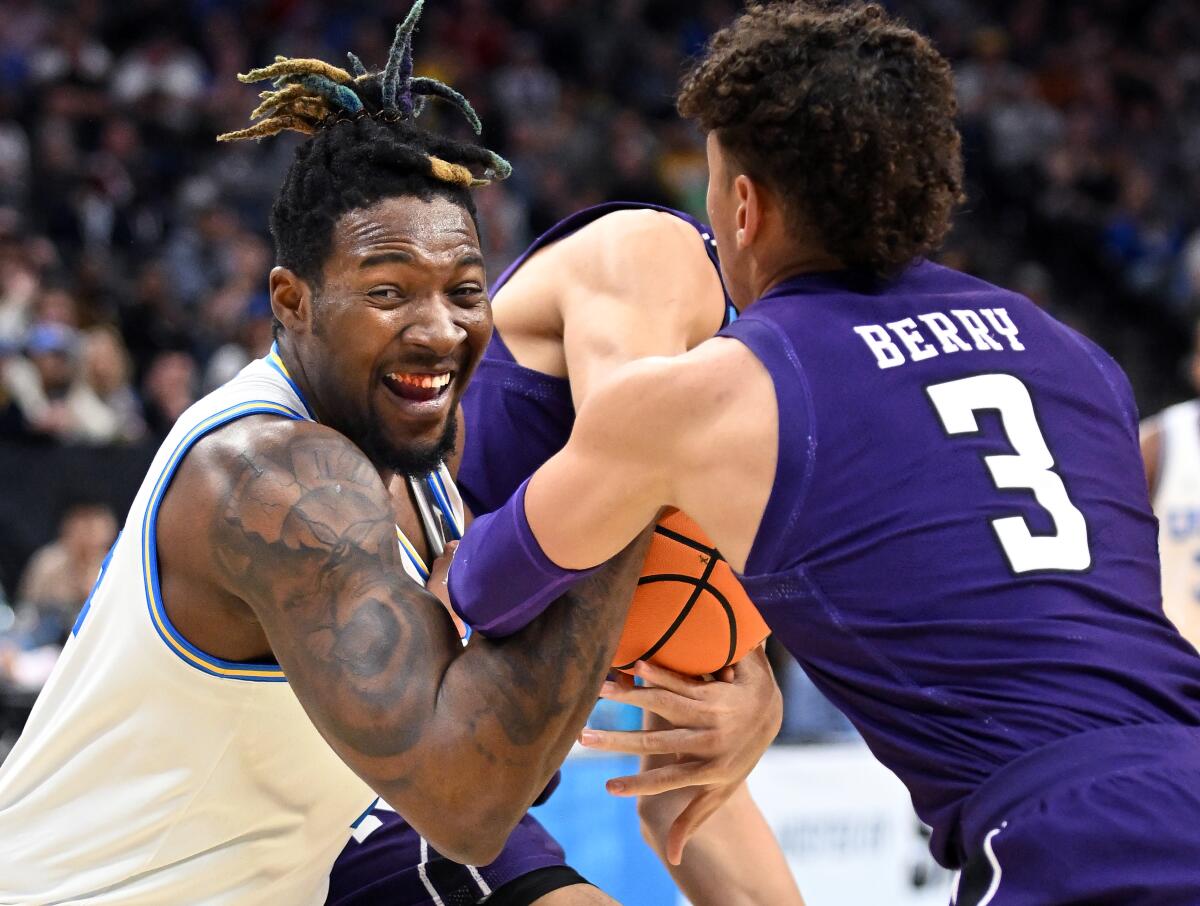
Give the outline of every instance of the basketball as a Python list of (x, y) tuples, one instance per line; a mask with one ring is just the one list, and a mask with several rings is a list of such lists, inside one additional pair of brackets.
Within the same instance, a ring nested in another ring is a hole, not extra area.
[(628, 672), (639, 659), (682, 673), (692, 675), (712, 674), (738, 661), (766, 638), (770, 631), (723, 557), (696, 523), (679, 510), (671, 510), (657, 524), (612, 666)]

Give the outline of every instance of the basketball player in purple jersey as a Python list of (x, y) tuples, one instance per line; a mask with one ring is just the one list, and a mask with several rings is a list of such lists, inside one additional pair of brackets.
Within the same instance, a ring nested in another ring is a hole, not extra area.
[[(736, 313), (721, 284), (712, 230), (684, 213), (652, 205), (616, 201), (577, 212), (544, 233), (492, 284), (494, 334), (462, 403), (465, 438), (457, 481), (470, 510), (481, 515), (500, 507), (525, 479), (566, 443), (577, 409), (606, 375), (628, 361), (652, 355), (674, 355), (695, 347), (732, 321)], [(637, 705), (648, 705), (651, 733), (614, 735), (638, 754), (652, 753), (642, 774), (616, 780), (628, 795), (638, 795), (643, 831), (692, 903), (796, 902), (799, 895), (774, 838), (742, 782), (778, 730), (780, 697), (761, 649), (732, 669), (732, 682), (701, 685), (647, 665), (642, 673), (658, 689), (653, 697), (633, 691)], [(691, 783), (710, 786), (691, 804), (693, 793), (654, 795), (679, 784), (682, 771)], [(730, 795), (733, 799), (706, 825), (683, 862), (679, 858), (684, 842)], [(614, 734), (585, 730), (584, 744), (610, 745)], [(680, 730), (663, 717), (699, 724), (706, 732), (690, 731), (681, 742)], [(672, 755), (678, 751), (711, 757), (677, 766)], [(719, 747), (710, 740), (720, 737), (732, 745)], [(704, 705), (712, 714), (694, 713)]]
[(708, 132), (709, 207), (726, 284), (743, 315), (716, 338), (683, 355), (626, 365), (590, 394), (567, 445), (494, 514), (477, 519), (449, 571), (449, 594), (460, 617), (496, 635), (517, 629), (556, 593), (627, 543), (666, 504), (685, 510), (712, 536), (777, 634), (824, 692), (852, 719), (876, 755), (902, 778), (932, 832), (931, 849), (940, 863), (961, 869), (958, 906), (1086, 903), (1195, 904), (1200, 896), (1200, 659), (1163, 616), (1154, 534), (1137, 442), (1137, 417), (1128, 381), (1106, 354), (1017, 295), (923, 260), (943, 239), (962, 183), (951, 69), (926, 41), (872, 4), (839, 7), (794, 2), (755, 6), (717, 36), (684, 85), (679, 107)]

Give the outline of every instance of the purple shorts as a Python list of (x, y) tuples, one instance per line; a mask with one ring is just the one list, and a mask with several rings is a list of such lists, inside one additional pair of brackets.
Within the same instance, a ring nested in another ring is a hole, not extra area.
[(350, 841), (338, 857), (331, 872), (327, 906), (426, 906), (439, 903), (445, 906), (461, 906), (478, 903), (503, 886), (531, 872), (565, 864), (563, 850), (535, 818), (527, 814), (515, 828), (499, 857), (489, 865), (478, 867), (460, 865), (441, 856), (398, 815), (380, 801), (357, 823)]
[(969, 799), (963, 810), (964, 865), (955, 901), (956, 906), (1060, 906), (1067, 903), (1100, 906), (1193, 906), (1200, 903), (1200, 729), (1180, 726), (1156, 725), (1093, 730), (1050, 744), (1002, 768)]

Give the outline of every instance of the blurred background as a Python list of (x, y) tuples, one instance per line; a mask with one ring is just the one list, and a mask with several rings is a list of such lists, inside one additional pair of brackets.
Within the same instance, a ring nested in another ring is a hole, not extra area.
[[(83, 602), (159, 440), (187, 405), (266, 351), (271, 338), (266, 276), (272, 262), (266, 212), (297, 139), (217, 146), (214, 135), (242, 126), (258, 89), (238, 84), (235, 76), (280, 54), (338, 60), (347, 48), (377, 67), (409, 0), (366, 2), (175, 0), (5, 0), (0, 15), (0, 758), (16, 734)], [(1144, 416), (1192, 394), (1188, 364), (1200, 296), (1200, 5), (1193, 0), (899, 0), (885, 4), (930, 36), (956, 69), (970, 195), (940, 260), (1023, 293), (1109, 350), (1129, 373)], [(658, 202), (703, 215), (705, 172), (702, 138), (674, 114), (672, 95), (685, 62), (739, 7), (724, 0), (432, 0), (417, 38), (418, 69), (454, 84), (472, 100), (485, 123), (485, 142), (512, 160), (514, 177), (477, 195), (490, 274), (498, 274), (537, 234), (578, 208), (612, 198)], [(927, 859), (921, 829), (902, 792), (854, 741), (854, 734), (785, 657), (776, 658), (787, 703), (782, 743), (754, 778), (811, 903), (946, 902), (949, 882)], [(671, 885), (639, 842), (631, 805), (606, 798), (600, 781), (625, 769), (605, 759), (576, 758), (544, 817), (561, 833), (574, 861), (628, 904), (671, 903)], [(459, 120), (431, 106), (426, 114), (438, 128), (460, 133)], [(629, 715), (603, 711), (596, 720), (620, 725)]]

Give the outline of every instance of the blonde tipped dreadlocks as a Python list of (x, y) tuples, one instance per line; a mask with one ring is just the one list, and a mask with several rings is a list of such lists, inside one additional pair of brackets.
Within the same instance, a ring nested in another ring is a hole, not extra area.
[(309, 136), (295, 147), (294, 156), (272, 205), (270, 221), (277, 263), (310, 282), (319, 296), (324, 283), (324, 271), (342, 216), (394, 198), (428, 203), (440, 198), (462, 209), (480, 231), (471, 188), (508, 176), (512, 167), (489, 149), (420, 127), (415, 121), (430, 98), (459, 109), (477, 135), (483, 128), (469, 102), (460, 93), (432, 79), (413, 76), (413, 35), (423, 4), (418, 0), (395, 32), (385, 67), (372, 73), (351, 53), (345, 70), (319, 60), (277, 57), (273, 63), (240, 76), (244, 82), (270, 82), (259, 97), (248, 128), (220, 136), (220, 140), (261, 139), (288, 130)]
[[(219, 135), (217, 141), (260, 139), (290, 129), (310, 136), (339, 122), (368, 117), (387, 123), (411, 125), (421, 112), (427, 98), (438, 98), (452, 105), (465, 116), (477, 136), (483, 127), (471, 104), (459, 92), (435, 79), (413, 76), (413, 35), (425, 1), (416, 0), (407, 16), (397, 28), (384, 70), (370, 74), (355, 55), (348, 54), (352, 72), (319, 60), (277, 57), (273, 63), (237, 77), (245, 83), (271, 80), (275, 90), (261, 93), (261, 103), (251, 112), (251, 120), (260, 120), (247, 128)], [(468, 188), (507, 178), (512, 168), (500, 155), (479, 147), (485, 158), (480, 173), (467, 164), (448, 160), (427, 153), (429, 174), (439, 180)]]

